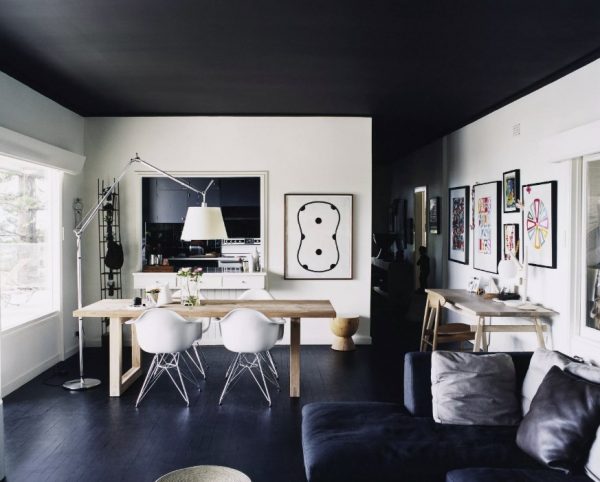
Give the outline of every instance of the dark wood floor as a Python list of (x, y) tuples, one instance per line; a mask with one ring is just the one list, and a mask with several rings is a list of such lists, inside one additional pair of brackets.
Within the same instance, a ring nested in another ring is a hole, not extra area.
[(224, 382), (224, 373), (231, 356), (221, 347), (206, 347), (204, 352), (210, 366), (207, 379), (199, 390), (192, 390), (188, 409), (168, 379), (162, 378), (137, 410), (134, 405), (141, 383), (141, 379), (119, 399), (108, 397), (107, 354), (100, 349), (86, 349), (87, 374), (103, 380), (101, 387), (82, 393), (72, 393), (61, 388), (59, 383), (77, 374), (75, 357), (35, 379), (4, 399), (7, 482), (76, 481), (153, 481), (161, 475), (177, 468), (201, 464), (225, 465), (244, 471), (254, 482), (273, 481), (304, 481), (300, 430), (302, 405), (315, 401), (358, 400), (400, 401), (402, 388), (402, 351), (361, 346), (355, 352), (341, 353), (324, 346), (302, 346), (302, 398), (292, 401), (288, 395), (288, 347), (278, 347), (272, 352), (281, 372), (281, 393), (272, 393), (273, 404), (270, 409), (251, 380), (245, 377), (226, 398), (222, 406), (218, 406), (218, 398)]

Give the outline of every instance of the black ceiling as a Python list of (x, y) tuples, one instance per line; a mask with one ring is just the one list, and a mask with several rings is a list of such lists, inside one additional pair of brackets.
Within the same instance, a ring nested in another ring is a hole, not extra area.
[(600, 56), (600, 0), (423, 0), (369, 1), (341, 0), (299, 1), (277, 0), (0, 0), (0, 69), (65, 106), (85, 116), (136, 115), (373, 115), (376, 156), (393, 158), (457, 128)]

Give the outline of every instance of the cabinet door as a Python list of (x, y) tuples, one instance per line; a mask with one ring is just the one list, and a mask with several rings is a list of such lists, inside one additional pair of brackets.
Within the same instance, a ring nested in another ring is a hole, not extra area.
[(187, 211), (189, 190), (167, 178), (155, 178), (149, 184), (149, 193), (148, 206), (150, 222), (159, 223), (183, 223)]

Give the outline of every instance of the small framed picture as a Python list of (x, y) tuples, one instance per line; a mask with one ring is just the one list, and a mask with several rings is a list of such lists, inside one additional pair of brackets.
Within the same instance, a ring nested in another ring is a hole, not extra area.
[(454, 187), (449, 189), (449, 233), (448, 237), (449, 241), (448, 258), (452, 261), (463, 264), (469, 264), (469, 194), (470, 190), (469, 186)]
[(439, 215), (440, 201), (440, 197), (434, 197), (429, 199), (429, 232), (432, 234), (440, 234), (440, 220)]
[(509, 171), (503, 173), (503, 212), (506, 213), (519, 212), (519, 208), (517, 205), (517, 201), (520, 190), (520, 169)]
[(473, 267), (478, 270), (496, 273), (502, 250), (501, 245), (500, 220), (501, 216), (501, 181), (493, 181), (485, 183), (474, 185), (474, 228)]
[(470, 278), (467, 284), (467, 291), (470, 293), (477, 293), (479, 290), (480, 282), (480, 278), (476, 276), (474, 276)]
[(513, 253), (515, 257), (518, 261), (519, 257), (519, 224), (504, 224), (504, 240), (503, 255), (504, 259), (509, 259), (510, 254)]

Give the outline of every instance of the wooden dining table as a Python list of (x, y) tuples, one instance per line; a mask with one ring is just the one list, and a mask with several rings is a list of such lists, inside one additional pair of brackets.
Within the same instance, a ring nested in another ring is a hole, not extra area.
[[(165, 305), (164, 308), (172, 310), (186, 318), (222, 318), (233, 309), (240, 308), (256, 309), (271, 318), (290, 318), (290, 397), (300, 397), (300, 327), (302, 318), (336, 318), (336, 312), (329, 300), (205, 300), (202, 305), (193, 307), (176, 304)], [(109, 318), (109, 395), (118, 398), (142, 374), (141, 361), (141, 352), (135, 332), (135, 325), (132, 325), (131, 368), (123, 374), (123, 324), (128, 320), (138, 318), (145, 308), (133, 307), (130, 299), (104, 299), (86, 306), (73, 312), (74, 317), (91, 318)]]

